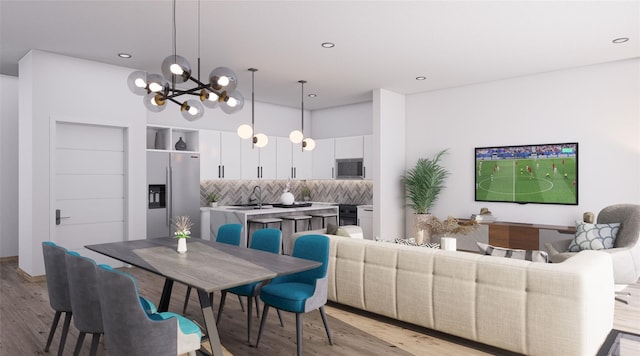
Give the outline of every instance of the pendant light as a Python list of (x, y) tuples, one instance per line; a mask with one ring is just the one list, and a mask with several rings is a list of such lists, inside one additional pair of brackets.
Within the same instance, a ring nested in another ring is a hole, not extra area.
[(252, 110), (251, 127), (247, 124), (240, 125), (237, 130), (237, 134), (243, 139), (252, 138), (252, 148), (255, 147), (261, 148), (266, 146), (268, 143), (268, 138), (264, 133), (260, 133), (253, 135), (255, 131), (255, 89), (254, 80), (255, 72), (259, 70), (255, 68), (249, 68), (248, 70), (252, 72)]
[(289, 137), (292, 143), (302, 143), (302, 150), (309, 151), (313, 150), (315, 147), (315, 141), (310, 138), (304, 138), (304, 84), (308, 82), (304, 80), (300, 80), (297, 82), (301, 84), (301, 130), (294, 130), (290, 133)]

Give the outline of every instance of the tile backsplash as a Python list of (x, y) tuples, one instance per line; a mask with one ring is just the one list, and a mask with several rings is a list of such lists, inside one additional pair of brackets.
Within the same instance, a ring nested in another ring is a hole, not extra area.
[[(304, 186), (308, 187), (310, 191), (310, 201), (339, 203), (360, 205), (373, 203), (373, 182), (366, 180), (290, 180), (290, 191), (294, 194), (296, 201), (303, 201), (301, 192)], [(201, 206), (207, 206), (208, 202), (206, 198), (208, 194), (212, 192), (218, 195), (219, 205), (246, 204), (255, 186), (261, 186), (262, 199), (265, 204), (272, 203), (278, 203), (288, 181), (284, 180), (206, 180), (200, 182), (200, 188)]]

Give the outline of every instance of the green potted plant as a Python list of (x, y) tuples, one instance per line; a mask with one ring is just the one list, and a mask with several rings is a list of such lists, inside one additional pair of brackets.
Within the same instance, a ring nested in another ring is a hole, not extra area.
[(216, 207), (218, 204), (218, 197), (216, 193), (211, 192), (207, 195), (207, 199), (211, 207)]
[(301, 192), (302, 197), (303, 201), (308, 201), (310, 200), (310, 196), (311, 192), (309, 188), (306, 185), (302, 187)]
[(433, 159), (423, 158), (418, 159), (414, 167), (408, 170), (402, 179), (405, 186), (406, 196), (408, 200), (407, 205), (414, 210), (414, 235), (417, 244), (421, 244), (425, 242), (430, 242), (431, 229), (429, 224), (431, 217), (430, 211), (441, 191), (444, 187), (444, 183), (449, 173), (445, 168), (440, 165), (440, 160), (447, 151), (446, 149), (436, 154)]

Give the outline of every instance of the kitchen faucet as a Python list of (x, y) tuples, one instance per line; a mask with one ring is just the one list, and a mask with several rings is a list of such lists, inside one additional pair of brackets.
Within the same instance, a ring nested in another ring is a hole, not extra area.
[[(262, 204), (261, 187), (259, 186), (255, 186), (253, 189), (253, 190), (249, 197), (249, 203), (251, 203), (256, 200), (259, 202), (257, 202), (258, 206), (258, 210), (262, 208)], [(256, 193), (257, 190), (257, 195)]]

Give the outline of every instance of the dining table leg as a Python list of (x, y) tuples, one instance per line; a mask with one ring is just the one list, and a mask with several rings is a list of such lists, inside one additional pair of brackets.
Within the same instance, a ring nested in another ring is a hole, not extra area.
[(174, 280), (167, 278), (166, 277), (165, 281), (160, 301), (158, 307), (158, 312), (164, 312), (168, 311), (168, 307), (169, 307), (172, 290)]
[(212, 353), (214, 356), (223, 355), (222, 349), (214, 315), (208, 292), (198, 289), (198, 294), (203, 315), (206, 329), (211, 347)]

